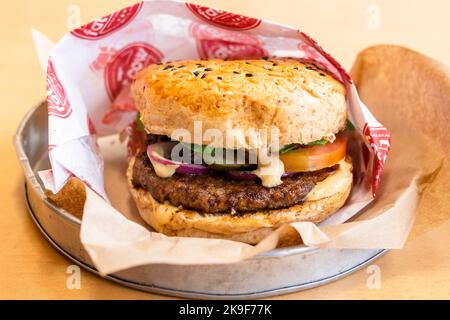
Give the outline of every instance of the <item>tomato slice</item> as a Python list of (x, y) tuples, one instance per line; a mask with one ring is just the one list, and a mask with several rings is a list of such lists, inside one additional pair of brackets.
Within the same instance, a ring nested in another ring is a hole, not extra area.
[(284, 154), (280, 154), (280, 159), (284, 164), (286, 172), (301, 172), (314, 171), (333, 166), (346, 157), (347, 142), (348, 138), (345, 134), (341, 133), (336, 136), (336, 140), (332, 143), (328, 143), (324, 145), (308, 146), (300, 147)]

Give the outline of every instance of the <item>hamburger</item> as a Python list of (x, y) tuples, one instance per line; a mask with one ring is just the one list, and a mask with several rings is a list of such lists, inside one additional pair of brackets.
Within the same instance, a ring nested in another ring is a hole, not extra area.
[(129, 140), (129, 167), (127, 173), (131, 194), (143, 219), (156, 231), (171, 236), (220, 238), (256, 244), (275, 229), (286, 223), (304, 221), (321, 222), (342, 207), (350, 193), (353, 181), (351, 160), (346, 151), (348, 131), (352, 125), (347, 119), (346, 88), (322, 66), (315, 62), (286, 58), (263, 58), (244, 60), (193, 60), (161, 63), (149, 66), (137, 75), (131, 87), (132, 97), (139, 112)]

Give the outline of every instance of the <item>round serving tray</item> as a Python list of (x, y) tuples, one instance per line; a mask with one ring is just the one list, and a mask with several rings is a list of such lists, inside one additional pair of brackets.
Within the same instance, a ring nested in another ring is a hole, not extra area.
[[(149, 292), (180, 297), (206, 299), (245, 299), (260, 298), (289, 293), (314, 287), (334, 281), (354, 272), (384, 254), (387, 250), (339, 249), (319, 249), (301, 246), (276, 249), (235, 264), (188, 266), (160, 264), (145, 265), (128, 269), (105, 277), (105, 278), (129, 287)], [(42, 103), (27, 114), (20, 125), (15, 137), (16, 150), (26, 177), (25, 190), (26, 199), (31, 216), (42, 233), (55, 248), (78, 265), (94, 273), (98, 274), (82, 245), (79, 236), (81, 224), (80, 220), (47, 201), (41, 185), (37, 179), (36, 172), (43, 169), (48, 169), (47, 142), (47, 117), (46, 104)]]

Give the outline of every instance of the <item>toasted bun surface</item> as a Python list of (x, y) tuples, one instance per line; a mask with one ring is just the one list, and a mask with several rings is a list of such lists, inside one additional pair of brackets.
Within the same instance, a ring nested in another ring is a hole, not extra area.
[(214, 141), (202, 140), (202, 144), (211, 144), (218, 147), (241, 148), (256, 148), (267, 144), (266, 138), (252, 136), (249, 130), (279, 128), (280, 144), (298, 143), (304, 144), (321, 139), (334, 140), (334, 135), (344, 128), (347, 115), (346, 92), (343, 85), (325, 72), (321, 67), (311, 63), (292, 59), (260, 60), (233, 60), (181, 61), (150, 66), (138, 74), (132, 86), (132, 93), (146, 130), (151, 133), (171, 136), (175, 129), (183, 128), (189, 131), (192, 140), (187, 142), (193, 142), (194, 132), (194, 120), (202, 121), (202, 130), (217, 129), (226, 137), (227, 129), (239, 129), (233, 136), (236, 140)]
[[(157, 231), (170, 236), (183, 236), (228, 239), (252, 244), (256, 244), (271, 232), (283, 224), (287, 223), (303, 221), (319, 222), (324, 220), (332, 214), (342, 206), (350, 193), (352, 182), (352, 166), (350, 162), (342, 161), (338, 170), (323, 181), (318, 183), (315, 188), (311, 191), (303, 203), (286, 209), (272, 210), (243, 214), (205, 214), (172, 206), (167, 203), (160, 203), (153, 198), (150, 193), (142, 189), (134, 187), (131, 181), (131, 174), (135, 159), (131, 159), (128, 171), (128, 177), (131, 194), (143, 219)], [(289, 233), (288, 238), (296, 236)]]

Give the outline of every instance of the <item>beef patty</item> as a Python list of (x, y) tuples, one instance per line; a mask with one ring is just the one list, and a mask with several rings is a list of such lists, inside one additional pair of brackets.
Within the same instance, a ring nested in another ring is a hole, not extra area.
[(136, 156), (132, 176), (132, 182), (135, 187), (147, 190), (153, 198), (162, 203), (167, 201), (174, 206), (181, 206), (186, 209), (191, 209), (206, 213), (225, 213), (234, 210), (238, 213), (287, 208), (302, 202), (315, 185), (330, 175), (337, 168), (328, 168), (313, 172), (299, 173), (293, 176), (284, 178), (281, 185), (271, 188), (263, 187), (259, 180), (243, 181), (229, 179), (221, 173), (212, 172), (205, 174), (181, 174), (175, 173), (171, 178), (162, 178), (157, 176), (146, 153), (142, 152)]

